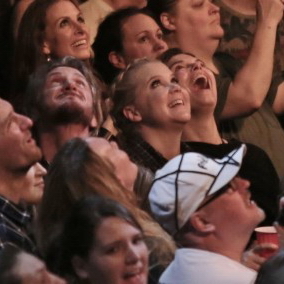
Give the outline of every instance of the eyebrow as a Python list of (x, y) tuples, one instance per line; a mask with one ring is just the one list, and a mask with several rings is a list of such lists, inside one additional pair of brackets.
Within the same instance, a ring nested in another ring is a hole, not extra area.
[[(48, 78), (55, 76), (61, 75), (59, 76), (65, 76), (64, 74), (58, 71), (52, 72), (52, 70), (49, 74)], [(86, 77), (79, 71), (77, 72), (79, 73), (73, 73), (74, 76), (85, 79), (87, 81)], [(77, 70), (76, 68), (75, 70)]]
[(170, 69), (176, 64), (180, 63), (184, 63), (184, 61), (183, 60), (179, 60), (173, 63), (168, 66)]
[(154, 79), (159, 79), (160, 77), (160, 75), (153, 75), (155, 76), (151, 76), (146, 82), (148, 84), (149, 83)]

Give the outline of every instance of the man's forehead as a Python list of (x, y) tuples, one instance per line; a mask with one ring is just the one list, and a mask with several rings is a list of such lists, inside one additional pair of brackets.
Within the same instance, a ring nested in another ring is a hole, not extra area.
[(193, 63), (197, 61), (201, 61), (199, 59), (191, 55), (187, 54), (178, 54), (174, 56), (173, 56), (169, 62), (170, 63), (170, 67), (171, 67), (176, 64), (181, 63)]
[(1, 108), (0, 115), (0, 124), (2, 124), (4, 122), (11, 112), (13, 112), (13, 108), (11, 104), (8, 102), (4, 100), (0, 99), (0, 110)]
[(53, 69), (49, 72), (47, 76), (48, 78), (59, 75), (64, 76), (77, 76), (83, 78), (85, 80), (86, 80), (85, 76), (77, 69), (72, 67), (62, 66), (60, 66)]

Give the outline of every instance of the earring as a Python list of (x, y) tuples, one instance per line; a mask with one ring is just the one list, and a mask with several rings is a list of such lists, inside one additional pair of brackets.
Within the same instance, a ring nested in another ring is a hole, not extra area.
[(49, 62), (51, 61), (51, 57), (50, 54), (48, 54), (46, 59), (48, 63)]

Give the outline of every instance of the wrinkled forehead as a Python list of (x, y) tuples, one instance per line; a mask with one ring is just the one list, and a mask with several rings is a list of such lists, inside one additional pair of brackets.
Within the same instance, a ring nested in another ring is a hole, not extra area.
[(71, 67), (64, 66), (60, 66), (51, 70), (47, 75), (47, 80), (51, 78), (56, 76), (65, 77), (77, 77), (82, 79), (86, 81), (87, 81), (85, 77), (78, 69)]
[(178, 54), (176, 55), (175, 55), (168, 61), (166, 65), (171, 69), (175, 67), (178, 64), (192, 64), (200, 60), (194, 56), (189, 54)]

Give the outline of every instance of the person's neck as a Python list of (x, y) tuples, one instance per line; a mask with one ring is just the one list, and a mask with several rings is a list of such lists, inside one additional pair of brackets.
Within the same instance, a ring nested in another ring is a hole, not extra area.
[(24, 190), (25, 182), (26, 180), (27, 170), (19, 172), (9, 172), (5, 170), (0, 170), (0, 195), (1, 195), (10, 201), (11, 201), (16, 204), (20, 204), (20, 197), (19, 192), (23, 190)]
[(165, 37), (169, 47), (170, 48), (176, 48), (176, 47), (181, 49), (185, 52), (187, 52), (191, 53), (204, 62), (207, 67), (215, 73), (218, 74), (218, 69), (214, 62), (213, 57), (218, 47), (220, 39), (212, 39), (208, 40), (205, 44), (204, 42), (200, 43), (198, 41), (194, 41), (188, 42), (188, 37), (181, 37), (181, 35), (178, 39), (177, 36), (173, 33), (170, 34)]
[(202, 241), (196, 248), (197, 248), (220, 254), (234, 260), (238, 262), (241, 262), (242, 256), (246, 246), (249, 240), (250, 234), (249, 235), (248, 233), (246, 237), (238, 235), (237, 233), (235, 237), (234, 237), (230, 234), (224, 234), (224, 237), (220, 236), (221, 235), (216, 236), (216, 235), (210, 237), (205, 240)]
[(221, 2), (226, 6), (235, 11), (241, 14), (247, 15), (250, 16), (255, 16), (256, 14), (256, 8), (257, 0), (218, 0)]
[(207, 115), (193, 115), (192, 113), (191, 120), (185, 125), (184, 130), (182, 136), (182, 141), (191, 142), (202, 142), (207, 143), (214, 144), (218, 145), (223, 143), (223, 141), (218, 131), (216, 123), (213, 114)]
[(180, 154), (181, 149), (180, 149), (182, 130), (182, 128), (176, 127), (176, 129), (169, 128), (165, 129), (161, 129), (153, 128), (145, 126), (140, 127), (140, 134), (144, 140), (148, 143), (165, 158), (169, 160), (176, 156)]
[(79, 124), (70, 124), (64, 125), (56, 126), (52, 128), (41, 128), (39, 131), (39, 144), (43, 154), (44, 159), (48, 162), (51, 162), (55, 155), (62, 146), (69, 140), (76, 137), (80, 137), (84, 138), (89, 136), (89, 127), (85, 125)]

